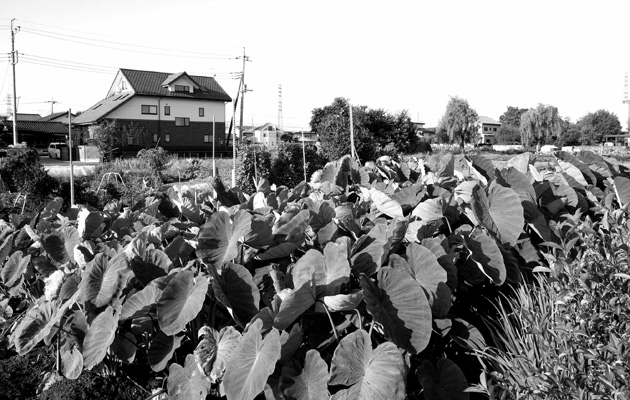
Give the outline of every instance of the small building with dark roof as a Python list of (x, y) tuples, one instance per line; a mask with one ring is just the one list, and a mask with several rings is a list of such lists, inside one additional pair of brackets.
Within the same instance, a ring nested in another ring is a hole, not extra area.
[[(65, 142), (68, 134), (68, 125), (59, 122), (41, 121), (31, 121), (18, 119), (17, 123), (18, 143), (25, 142), (29, 147), (43, 148), (47, 148), (51, 142)], [(0, 138), (4, 145), (13, 144), (13, 121), (5, 120), (0, 122), (0, 129), (1, 133)]]
[[(213, 77), (190, 75), (186, 72), (174, 73), (120, 69), (107, 93), (106, 97), (76, 117), (71, 123), (80, 127), (84, 135), (91, 135), (99, 128), (99, 124), (106, 120), (116, 120), (120, 127), (135, 127), (134, 131), (143, 133), (124, 137), (120, 146), (123, 153), (136, 153), (143, 148), (159, 146), (170, 152), (202, 156), (212, 152), (213, 142), (218, 153), (228, 152), (232, 149), (227, 145), (225, 109), (225, 103), (233, 101)], [(215, 122), (213, 136), (213, 117)]]

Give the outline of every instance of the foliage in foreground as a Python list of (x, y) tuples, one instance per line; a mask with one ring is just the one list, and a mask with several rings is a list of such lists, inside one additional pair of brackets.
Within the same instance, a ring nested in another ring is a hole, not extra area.
[[(320, 176), (289, 189), (258, 181), (253, 196), (224, 188), (219, 180), (197, 192), (170, 190), (149, 196), (124, 209), (111, 206), (102, 211), (82, 207), (62, 212), (62, 200), (51, 201), (35, 218), (27, 219), (14, 215), (0, 224), (1, 294), (2, 328), (9, 348), (22, 356), (41, 346), (55, 346), (62, 376), (75, 380), (87, 370), (113, 376), (131, 370), (167, 376), (165, 389), (172, 399), (214, 398), (241, 399), (267, 398), (436, 399), (468, 399), (474, 391), (517, 397), (520, 390), (489, 356), (513, 361), (523, 356), (502, 340), (499, 324), (494, 335), (484, 325), (506, 310), (511, 326), (524, 330), (527, 319), (510, 320), (513, 310), (537, 310), (522, 294), (511, 306), (502, 297), (538, 274), (547, 274), (559, 293), (570, 287), (581, 307), (584, 294), (597, 296), (597, 315), (585, 315), (568, 300), (567, 313), (594, 322), (587, 332), (601, 342), (608, 332), (595, 330), (615, 321), (614, 315), (599, 315), (602, 303), (613, 301), (605, 286), (583, 288), (571, 264), (577, 261), (581, 271), (596, 268), (586, 254), (596, 240), (591, 231), (610, 241), (621, 240), (630, 199), (630, 180), (623, 167), (587, 151), (573, 156), (560, 151), (549, 169), (538, 170), (530, 153), (519, 155), (499, 169), (481, 155), (435, 157), (398, 163), (372, 163), (362, 168), (347, 157), (326, 165)], [(594, 388), (587, 377), (574, 379), (579, 390), (628, 393), (626, 380), (610, 379), (606, 367), (613, 359), (602, 355), (593, 370), (585, 370), (601, 383), (599, 370), (610, 385)], [(544, 382), (553, 366), (549, 363), (522, 370), (524, 379)], [(606, 267), (616, 280), (626, 272), (611, 261)], [(620, 340), (628, 335), (625, 322), (612, 326)], [(478, 381), (481, 371), (504, 375)], [(595, 342), (576, 342), (585, 354)], [(625, 249), (623, 242), (603, 248)], [(627, 364), (618, 365), (626, 375)]]

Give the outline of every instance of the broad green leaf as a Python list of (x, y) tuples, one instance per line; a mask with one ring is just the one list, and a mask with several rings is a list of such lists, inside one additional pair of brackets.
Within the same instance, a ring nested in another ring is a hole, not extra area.
[(370, 192), (370, 196), (372, 200), (372, 205), (380, 212), (392, 218), (399, 217), (403, 217), (403, 211), (401, 205), (395, 200), (394, 200), (379, 190), (373, 189)]
[(496, 241), (482, 230), (476, 229), (468, 236), (465, 236), (464, 244), (470, 250), (470, 255), (463, 271), (462, 274), (469, 283), (475, 284), (483, 282), (483, 275), (480, 280), (478, 271), (498, 285), (504, 284), (507, 274), (502, 254)]
[(90, 370), (104, 359), (111, 344), (113, 343), (118, 325), (118, 315), (112, 307), (108, 307), (97, 316), (88, 327), (83, 343), (83, 363), (85, 369)]
[(204, 262), (212, 265), (219, 269), (223, 263), (235, 259), (238, 255), (238, 245), (251, 230), (251, 216), (246, 210), (239, 210), (234, 217), (233, 223), (228, 213), (221, 211), (215, 212), (210, 218), (202, 227), (199, 233), (196, 253)]
[(620, 202), (620, 206), (624, 206), (630, 203), (630, 179), (620, 176), (614, 177), (614, 185), (617, 195), (618, 201)]
[(113, 258), (109, 260), (104, 254), (100, 253), (88, 264), (82, 274), (82, 278), (79, 287), (80, 297), (83, 302), (91, 302), (98, 308), (102, 307), (106, 305), (111, 305), (117, 301), (126, 285), (129, 274), (131, 271), (125, 252), (120, 252)]
[(16, 350), (20, 355), (24, 355), (37, 345), (41, 340), (49, 334), (52, 327), (48, 322), (55, 317), (55, 312), (58, 307), (59, 303), (54, 301), (45, 301), (36, 304), (28, 310), (16, 328), (12, 336), (12, 341), (15, 346)]
[(361, 275), (361, 282), (368, 310), (376, 322), (382, 324), (386, 336), (397, 345), (413, 354), (421, 352), (427, 345), (431, 336), (431, 325), (432, 317), (431, 308), (421, 285), (406, 272), (384, 266), (378, 273), (378, 284), (374, 284), (367, 276)]
[(419, 183), (415, 183), (410, 186), (404, 188), (398, 191), (391, 196), (391, 199), (394, 200), (402, 206), (403, 212), (408, 212), (417, 206), (422, 200), (425, 194), (426, 194), (425, 187)]
[(334, 395), (331, 399), (386, 400), (405, 399), (405, 386), (406, 368), (404, 359), (399, 349), (391, 342), (382, 343), (373, 351), (370, 337), (365, 330), (359, 329), (343, 338), (335, 350), (332, 358), (329, 385), (336, 385), (351, 386)]
[(309, 224), (313, 231), (316, 233), (325, 226), (331, 222), (335, 216), (335, 209), (331, 207), (327, 201), (318, 202), (318, 205), (313, 209), (309, 209), (311, 217), (310, 218)]
[(523, 229), (524, 223), (524, 212), (518, 195), (512, 189), (504, 187), (492, 181), (489, 186), (487, 194), (484, 189), (478, 186), (473, 189), (472, 202), (471, 206), (475, 217), (479, 223), (495, 235), (502, 243), (506, 243), (514, 247)]
[(133, 294), (127, 298), (122, 307), (120, 320), (124, 320), (138, 316), (138, 314), (144, 312), (146, 313), (150, 307), (156, 304), (162, 295), (164, 289), (168, 283), (175, 275), (172, 274), (167, 276), (161, 277), (154, 280), (148, 285), (141, 290)]
[(439, 263), (435, 255), (428, 248), (416, 243), (410, 243), (406, 250), (407, 261), (413, 273), (413, 277), (421, 284), (423, 288), (434, 295), (436, 294), (439, 283), (447, 281), (447, 275), (446, 271)]
[(469, 400), (469, 394), (463, 391), (469, 387), (465, 376), (461, 369), (452, 361), (446, 358), (438, 359), (436, 368), (429, 360), (424, 360), (419, 367), (417, 371), (418, 379), (423, 387), (423, 392), (425, 400)]
[(120, 330), (114, 339), (110, 348), (110, 353), (115, 355), (118, 359), (124, 363), (129, 364), (133, 363), (135, 358), (138, 347), (137, 340), (133, 332), (126, 331)]
[(323, 296), (329, 296), (338, 294), (342, 284), (347, 283), (350, 277), (350, 268), (348, 260), (348, 253), (346, 241), (341, 241), (338, 243), (328, 243), (324, 249), (324, 254), (314, 249), (308, 251), (295, 264), (292, 272), (294, 285), (297, 288), (301, 287), (303, 283), (311, 281), (314, 277), (315, 285), (321, 287)]
[(154, 337), (151, 342), (148, 349), (147, 360), (153, 371), (158, 372), (163, 370), (167, 366), (168, 362), (172, 357), (176, 349), (178, 349), (184, 336), (168, 336), (161, 331), (159, 331)]
[(43, 234), (41, 238), (42, 246), (52, 259), (60, 263), (75, 262), (74, 257), (74, 249), (81, 241), (81, 239), (77, 229), (72, 226), (67, 226), (56, 230), (49, 234)]
[(292, 254), (299, 246), (297, 243), (285, 242), (281, 243), (277, 246), (272, 247), (265, 251), (256, 255), (255, 259), (262, 261), (270, 260), (274, 259), (283, 258), (288, 256)]
[(214, 279), (212, 284), (214, 292), (219, 301), (226, 307), (238, 325), (244, 328), (259, 311), (260, 293), (258, 288), (253, 281), (251, 273), (244, 267), (238, 264), (229, 263), (225, 263), (220, 275), (211, 267)]
[(361, 290), (348, 294), (341, 294), (330, 296), (326, 296), (322, 299), (324, 303), (329, 310), (333, 312), (351, 311), (355, 310), (364, 299), (363, 291)]
[(316, 293), (313, 281), (306, 281), (298, 288), (292, 291), (284, 298), (274, 319), (273, 327), (280, 330), (285, 330), (301, 315), (315, 304), (316, 300)]
[(78, 215), (77, 222), (77, 228), (79, 235), (83, 240), (88, 239), (92, 237), (99, 237), (103, 234), (103, 229), (101, 225), (104, 223), (104, 218), (102, 212), (90, 211), (85, 208), (81, 208)]
[(495, 178), (495, 167), (493, 162), (485, 157), (478, 155), (474, 155), (470, 157), (470, 159), (473, 167), (486, 178), (487, 181), (489, 182)]
[(377, 223), (370, 231), (367, 235), (363, 235), (353, 246), (351, 262), (352, 272), (356, 275), (363, 273), (369, 276), (375, 273), (381, 268), (387, 257), (391, 248), (392, 242), (392, 235), (388, 233), (388, 225), (384, 223)]
[(192, 354), (188, 354), (186, 358), (184, 367), (176, 363), (170, 364), (167, 382), (167, 390), (169, 400), (206, 400), (207, 392), (211, 386), (210, 382), (203, 375), (199, 370)]
[(536, 193), (528, 177), (514, 167), (511, 167), (504, 169), (500, 172), (500, 179), (504, 180), (507, 186), (516, 192), (522, 202), (531, 202), (535, 204), (537, 198)]
[(281, 347), (278, 330), (272, 329), (263, 340), (261, 332), (263, 322), (257, 318), (249, 327), (240, 340), (228, 361), (223, 381), (225, 392), (228, 399), (254, 399), (264, 388), (268, 378), (274, 371), (276, 363), (280, 357)]
[(428, 222), (441, 220), (444, 216), (444, 199), (441, 197), (424, 200), (416, 206), (412, 212), (412, 216), (417, 216), (423, 221)]
[(312, 349), (307, 352), (302, 372), (299, 376), (295, 377), (293, 385), (285, 390), (285, 394), (297, 400), (329, 400), (328, 387), (328, 382), (329, 378), (328, 367), (326, 363), (321, 357), (318, 351)]
[(221, 329), (216, 336), (215, 345), (216, 356), (209, 366), (209, 368), (204, 368), (209, 378), (212, 383), (217, 383), (222, 380), (226, 369), (229, 358), (241, 339), (241, 333), (231, 326), (228, 326)]
[(18, 250), (10, 256), (2, 268), (0, 273), (0, 277), (4, 283), (5, 287), (13, 287), (22, 277), (26, 271), (29, 264), (31, 260), (31, 255), (29, 254), (24, 257), (22, 251)]
[(208, 289), (208, 277), (199, 274), (195, 279), (193, 276), (193, 272), (189, 270), (185, 270), (177, 273), (169, 282), (165, 288), (159, 301), (157, 309), (157, 316), (160, 327), (166, 335), (173, 335), (178, 333), (184, 328), (186, 324), (197, 316), (203, 305)]
[(83, 357), (77, 346), (71, 345), (68, 341), (60, 348), (61, 370), (65, 378), (73, 380), (77, 379), (80, 375), (83, 369)]
[(529, 170), (529, 166), (533, 161), (533, 154), (529, 152), (525, 152), (518, 155), (514, 157), (507, 161), (506, 168), (513, 167), (520, 172), (524, 174), (527, 174)]
[(309, 224), (310, 214), (309, 210), (301, 210), (287, 222), (279, 226), (274, 225), (273, 232), (277, 239), (279, 240), (296, 243), (301, 243), (304, 238), (304, 233)]

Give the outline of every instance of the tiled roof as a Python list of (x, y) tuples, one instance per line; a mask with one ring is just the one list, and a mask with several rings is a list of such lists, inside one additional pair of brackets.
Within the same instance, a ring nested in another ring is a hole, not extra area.
[(488, 117), (483, 116), (479, 116), (479, 122), (482, 124), (488, 124), (497, 125), (501, 125), (501, 123)]
[[(36, 121), (25, 121), (17, 120), (17, 126), (18, 132), (23, 131), (43, 133), (64, 134), (68, 134), (68, 126), (60, 122)], [(2, 123), (8, 132), (13, 130), (13, 121), (4, 121), (0, 123)], [(18, 116), (19, 119), (19, 113)]]
[(98, 121), (133, 97), (132, 93), (127, 92), (112, 96), (102, 100), (87, 110), (83, 112), (73, 119), (72, 123), (77, 125), (86, 124), (90, 124)]
[(19, 113), (17, 113), (17, 114), (17, 120), (20, 121), (36, 121), (41, 119), (42, 118), (40, 114)]
[[(218, 83), (211, 77), (189, 75), (185, 73), (174, 74), (161, 72), (133, 70), (129, 69), (121, 69), (122, 73), (137, 94), (146, 95), (170, 97), (179, 97), (215, 100), (229, 102), (233, 100), (230, 97)], [(195, 89), (193, 93), (183, 92), (172, 92), (162, 85), (168, 80), (172, 81), (183, 74), (187, 76), (199, 85), (199, 89)]]
[(66, 111), (62, 111), (64, 112), (59, 112), (55, 113), (45, 116), (38, 120), (43, 122), (46, 121), (50, 121), (61, 116), (67, 115), (68, 112)]

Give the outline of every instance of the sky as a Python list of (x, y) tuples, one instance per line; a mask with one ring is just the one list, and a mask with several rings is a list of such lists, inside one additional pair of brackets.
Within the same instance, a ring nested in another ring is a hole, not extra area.
[[(213, 76), (232, 98), (236, 97), (244, 53), (248, 59), (245, 63), (245, 78), (244, 125), (278, 123), (281, 84), (282, 126), (288, 130), (308, 130), (313, 109), (330, 105), (337, 96), (347, 98), (352, 104), (395, 113), (406, 109), (414, 121), (424, 122), (428, 127), (437, 125), (451, 96), (465, 98), (478, 114), (498, 120), (508, 106), (529, 108), (541, 103), (556, 106), (563, 117), (576, 121), (590, 112), (603, 109), (616, 114), (625, 130), (628, 124), (628, 105), (623, 103), (625, 74), (630, 71), (630, 1), (533, 0), (526, 2), (503, 1), (345, 0), (292, 1), (270, 0), (207, 0), (203, 1), (127, 0), (94, 1), (90, 0), (4, 0), (0, 20), (0, 115), (7, 113), (7, 94), (12, 96), (11, 21), (21, 29), (15, 35), (15, 49), (20, 55), (15, 69), (19, 113), (41, 113), (86, 110), (105, 96), (119, 68)], [(226, 119), (231, 118), (232, 105), (226, 105)]]

